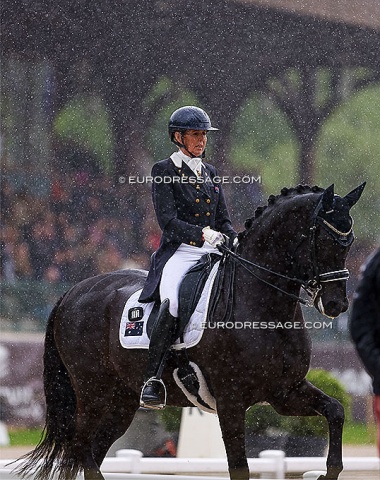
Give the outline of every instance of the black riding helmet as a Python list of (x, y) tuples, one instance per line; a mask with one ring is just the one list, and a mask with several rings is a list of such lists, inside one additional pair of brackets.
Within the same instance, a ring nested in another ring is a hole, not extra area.
[[(183, 135), (188, 130), (197, 130), (216, 131), (219, 129), (212, 126), (208, 114), (200, 108), (193, 106), (185, 106), (174, 111), (169, 120), (168, 128), (170, 140), (176, 145), (187, 150), (183, 142)], [(177, 142), (174, 137), (174, 132), (181, 132), (182, 143)]]

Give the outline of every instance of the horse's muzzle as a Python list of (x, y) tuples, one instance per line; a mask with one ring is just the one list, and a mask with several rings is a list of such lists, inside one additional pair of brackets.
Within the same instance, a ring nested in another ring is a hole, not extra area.
[(318, 296), (315, 302), (315, 306), (320, 313), (330, 318), (335, 318), (339, 315), (344, 312), (348, 309), (348, 300), (346, 297), (340, 301), (336, 300), (332, 300), (324, 301), (323, 296)]

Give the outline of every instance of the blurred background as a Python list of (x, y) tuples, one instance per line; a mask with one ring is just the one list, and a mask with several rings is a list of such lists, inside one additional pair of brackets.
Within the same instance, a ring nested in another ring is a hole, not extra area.
[[(376, 0), (314, 1), (246, 0), (122, 0), (106, 2), (98, 0), (41, 0), (32, 2), (3, 0), (1, 7), (1, 119), (0, 142), (1, 179), (0, 270), (1, 288), (0, 393), (2, 418), (12, 427), (41, 426), (44, 409), (41, 379), (42, 337), (48, 314), (59, 296), (77, 281), (96, 274), (121, 268), (148, 268), (150, 256), (158, 246), (160, 235), (151, 203), (150, 184), (142, 182), (153, 164), (174, 152), (167, 134), (168, 117), (177, 107), (193, 104), (204, 108), (220, 131), (210, 135), (206, 158), (217, 167), (221, 175), (238, 176), (251, 181), (224, 185), (235, 229), (243, 230), (245, 220), (272, 194), (301, 183), (326, 187), (334, 182), (336, 194), (345, 195), (363, 181), (368, 183), (361, 200), (353, 210), (356, 239), (347, 263), (351, 273), (347, 288), (350, 299), (357, 284), (360, 266), (380, 241), (380, 6)], [(353, 400), (353, 415), (357, 422), (373, 422), (369, 406), (370, 381), (357, 358), (347, 332), (349, 312), (334, 320), (332, 327), (310, 330), (313, 341), (313, 366), (328, 369), (345, 385)], [(312, 308), (304, 313), (311, 320), (323, 320)]]

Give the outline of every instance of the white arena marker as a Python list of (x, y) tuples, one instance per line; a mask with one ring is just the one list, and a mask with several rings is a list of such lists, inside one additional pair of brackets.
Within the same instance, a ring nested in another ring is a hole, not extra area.
[(116, 457), (121, 458), (128, 458), (131, 462), (131, 473), (140, 473), (140, 461), (143, 456), (143, 454), (141, 451), (133, 449), (121, 449), (116, 452)]
[(217, 415), (204, 412), (196, 407), (185, 407), (182, 412), (181, 422), (178, 445), (177, 457), (210, 458), (225, 458), (226, 454), (218, 419)]
[(259, 453), (259, 458), (267, 459), (271, 459), (275, 461), (276, 465), (275, 470), (275, 478), (285, 478), (285, 465), (284, 461), (285, 457), (285, 453), (283, 451), (279, 450), (264, 450)]
[(0, 422), (0, 446), (9, 446), (10, 442), (10, 440), (7, 427), (5, 423), (1, 421)]

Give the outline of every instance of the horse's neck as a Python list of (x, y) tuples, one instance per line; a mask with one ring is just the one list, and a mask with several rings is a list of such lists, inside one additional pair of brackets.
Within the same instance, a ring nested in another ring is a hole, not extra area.
[[(292, 282), (291, 278), (297, 277), (297, 271), (293, 269), (295, 261), (291, 253), (294, 249), (294, 238), (290, 236), (290, 241), (280, 235), (266, 235), (264, 230), (256, 232), (250, 232), (250, 236), (243, 242), (239, 250), (240, 256), (253, 264), (236, 267), (238, 272), (234, 282), (234, 289), (237, 295), (241, 298), (242, 302), (263, 310), (276, 310), (278, 314), (285, 310), (289, 316), (294, 313), (295, 303), (294, 298), (278, 291), (276, 287), (292, 295), (299, 296), (300, 288), (298, 283)], [(278, 276), (270, 272), (278, 273), (283, 276)], [(254, 265), (265, 268), (260, 269)], [(260, 301), (260, 297), (265, 300)]]
[[(304, 197), (292, 198), (282, 201), (270, 211), (266, 212), (256, 220), (241, 242), (240, 253), (243, 257), (279, 273), (284, 273), (291, 268), (296, 275), (297, 263), (300, 259), (299, 253), (295, 256), (296, 249), (300, 246), (304, 247), (302, 240), (307, 232), (305, 219), (310, 217), (313, 204), (309, 201), (309, 197), (306, 194)], [(308, 254), (304, 250), (303, 255)]]
[(242, 257), (254, 263), (274, 271), (283, 271), (286, 266), (286, 260), (290, 249), (290, 245), (277, 243), (275, 239), (272, 237), (265, 236), (265, 234), (260, 233), (258, 234), (252, 234), (248, 241), (245, 242), (239, 252)]

